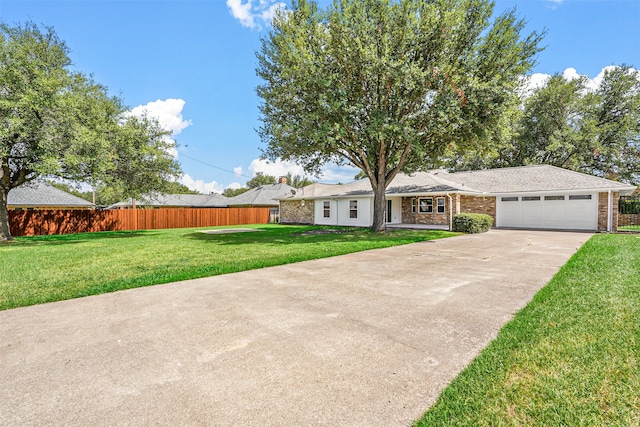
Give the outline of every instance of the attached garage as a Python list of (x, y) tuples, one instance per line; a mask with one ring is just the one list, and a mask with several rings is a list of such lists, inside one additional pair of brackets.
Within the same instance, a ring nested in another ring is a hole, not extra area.
[(586, 230), (595, 231), (598, 227), (598, 193), (590, 193), (564, 194), (518, 194), (497, 196), (496, 205), (496, 226), (501, 227), (579, 230)]

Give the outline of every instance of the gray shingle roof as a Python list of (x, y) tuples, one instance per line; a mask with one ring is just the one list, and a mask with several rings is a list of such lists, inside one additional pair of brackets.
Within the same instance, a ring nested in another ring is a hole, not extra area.
[(293, 187), (284, 183), (273, 184), (260, 186), (228, 199), (228, 206), (278, 206), (278, 199), (284, 197), (290, 196), (296, 193), (297, 190)]
[(8, 196), (8, 205), (19, 207), (58, 207), (81, 208), (94, 208), (94, 204), (64, 191), (58, 189), (44, 182), (34, 182), (10, 190)]
[(610, 189), (616, 191), (633, 189), (631, 185), (557, 167), (548, 165), (534, 165), (477, 171), (459, 172), (445, 175), (451, 180), (473, 188), (479, 191), (489, 193), (541, 192), (546, 191), (600, 190), (604, 191)]
[[(209, 195), (191, 194), (160, 194), (153, 196), (142, 197), (141, 199), (136, 199), (136, 206), (142, 206), (165, 207), (227, 207), (229, 198), (218, 194), (214, 193)], [(117, 203), (108, 207), (111, 208), (127, 207), (132, 205), (131, 198), (126, 201)]]
[[(415, 173), (410, 175), (398, 174), (387, 189), (387, 195), (401, 195), (458, 192), (469, 194), (490, 194), (559, 191), (603, 191), (614, 190), (624, 194), (632, 192), (635, 187), (630, 185), (548, 165), (536, 165), (519, 167), (452, 173), (439, 170)], [(334, 198), (373, 195), (369, 181), (365, 179), (342, 185), (314, 184), (298, 190), (295, 195), (281, 197), (282, 200), (328, 197)]]

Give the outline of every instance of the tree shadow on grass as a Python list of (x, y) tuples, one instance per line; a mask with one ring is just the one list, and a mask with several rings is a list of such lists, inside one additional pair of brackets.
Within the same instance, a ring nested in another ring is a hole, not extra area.
[(40, 236), (18, 237), (6, 244), (8, 246), (19, 246), (64, 245), (81, 243), (90, 241), (94, 241), (108, 239), (120, 239), (125, 238), (148, 237), (159, 233), (153, 230), (138, 230), (136, 231), (117, 231), (95, 232), (71, 234), (49, 235)]
[(246, 232), (211, 234), (204, 232), (194, 232), (181, 236), (185, 238), (222, 245), (273, 244), (283, 245), (294, 244), (348, 243), (354, 243), (364, 241), (372, 241), (397, 240), (402, 243), (409, 243), (427, 240), (423, 238), (428, 234), (432, 234), (434, 238), (439, 237), (437, 231), (394, 230), (383, 233), (375, 233), (366, 228), (342, 227), (294, 226), (289, 229), (284, 228), (279, 230), (267, 229), (256, 229), (264, 233), (250, 233)]

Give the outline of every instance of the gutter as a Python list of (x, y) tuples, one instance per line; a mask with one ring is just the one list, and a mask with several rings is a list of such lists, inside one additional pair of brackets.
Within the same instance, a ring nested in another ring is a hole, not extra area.
[(607, 232), (611, 232), (613, 227), (612, 228), (613, 222), (613, 209), (612, 205), (613, 197), (613, 191), (609, 189), (608, 194), (607, 215)]

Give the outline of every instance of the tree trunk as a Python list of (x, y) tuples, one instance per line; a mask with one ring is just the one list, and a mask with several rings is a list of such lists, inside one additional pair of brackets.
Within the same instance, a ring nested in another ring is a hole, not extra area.
[(9, 225), (8, 208), (7, 204), (8, 198), (8, 191), (0, 187), (0, 241), (14, 240), (11, 235)]
[(373, 220), (372, 231), (378, 232), (382, 232), (386, 231), (386, 186), (384, 182), (378, 182), (378, 185), (374, 189), (374, 203)]

